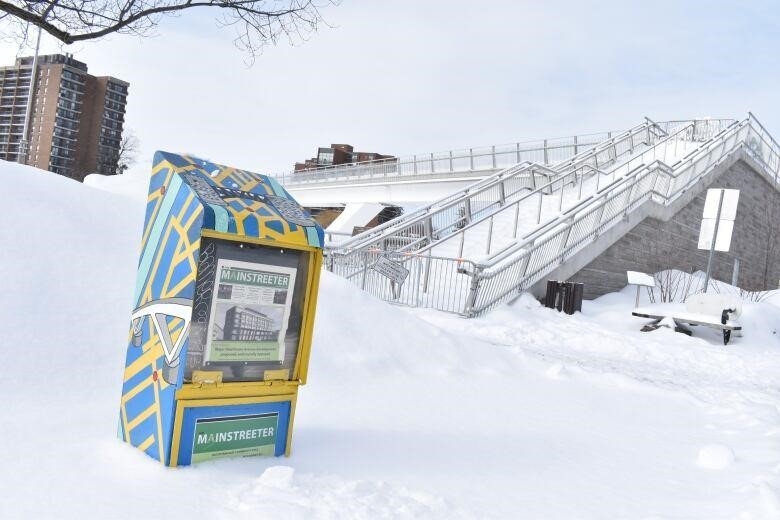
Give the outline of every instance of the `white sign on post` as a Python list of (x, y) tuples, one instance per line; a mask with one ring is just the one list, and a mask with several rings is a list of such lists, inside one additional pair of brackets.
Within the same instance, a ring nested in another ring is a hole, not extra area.
[(739, 190), (727, 189), (708, 189), (704, 207), (703, 215), (698, 244), (698, 249), (709, 249), (709, 254), (703, 292), (707, 292), (714, 254), (715, 250), (725, 252), (729, 251), (739, 197)]
[[(712, 249), (714, 238), (714, 250), (724, 252), (729, 251), (739, 196), (739, 190), (727, 189), (709, 189), (705, 203), (698, 244), (698, 248), (708, 250)], [(717, 226), (717, 238), (713, 237)], [(717, 214), (720, 207), (720, 215)], [(720, 200), (722, 192), (722, 203)]]
[[(718, 228), (718, 235), (715, 241), (715, 250), (721, 252), (728, 252), (730, 248), (730, 243), (732, 235), (734, 222), (721, 219)], [(716, 219), (705, 219), (702, 220), (699, 238), (698, 249), (710, 250), (713, 244), (712, 243), (715, 230)]]
[(720, 218), (726, 220), (735, 221), (740, 190), (730, 189), (708, 189), (708, 191), (703, 213), (703, 217), (713, 219), (717, 218), (718, 207), (719, 203), (719, 192), (723, 192), (723, 201), (721, 205), (721, 211)]

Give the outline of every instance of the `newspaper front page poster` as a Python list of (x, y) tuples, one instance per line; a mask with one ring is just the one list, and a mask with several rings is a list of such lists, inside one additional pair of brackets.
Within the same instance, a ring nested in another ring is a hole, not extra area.
[(217, 261), (217, 276), (212, 304), (204, 359), (205, 363), (280, 362), (284, 360), (285, 348), (284, 340), (288, 325), (296, 273), (294, 268), (223, 259)]

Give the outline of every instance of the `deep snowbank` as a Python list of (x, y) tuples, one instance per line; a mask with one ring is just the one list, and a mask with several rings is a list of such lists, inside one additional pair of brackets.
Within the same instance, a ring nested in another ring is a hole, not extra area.
[[(777, 376), (780, 368), (779, 346), (770, 330), (777, 322), (774, 307), (761, 303), (745, 313), (753, 322), (745, 335), (728, 348), (702, 337), (690, 338), (664, 330), (642, 335), (630, 313), (634, 298), (631, 292), (587, 303), (583, 313), (567, 318), (525, 297), (476, 321), (425, 311), (412, 312), (380, 302), (325, 272), (322, 281), (309, 384), (301, 390), (291, 459), (234, 459), (177, 470), (165, 469), (115, 438), (126, 336), (143, 209), (137, 181), (113, 194), (13, 164), (0, 163), (0, 171), (18, 187), (9, 213), (25, 215), (25, 226), (7, 227), (8, 246), (0, 252), (4, 296), (2, 300), (3, 339), (0, 348), (9, 376), (3, 401), (6, 414), (0, 426), (0, 461), (6, 474), (0, 518), (194, 518), (546, 518), (772, 518), (777, 513), (780, 422)], [(115, 179), (100, 179), (94, 185), (110, 186)]]

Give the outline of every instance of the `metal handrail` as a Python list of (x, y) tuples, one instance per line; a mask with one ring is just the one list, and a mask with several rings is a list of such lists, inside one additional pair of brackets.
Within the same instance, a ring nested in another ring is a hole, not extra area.
[(338, 245), (339, 249), (346, 250), (358, 248), (373, 243), (371, 239), (375, 237), (386, 237), (386, 232), (391, 228), (419, 222), (436, 210), (450, 207), (452, 202), (457, 202), (466, 197), (480, 194), (494, 186), (503, 179), (513, 176), (517, 173), (529, 171), (530, 167), (539, 167), (529, 162), (524, 162), (501, 171), (485, 179), (479, 181), (462, 190), (455, 192), (428, 205), (372, 228)]
[[(759, 128), (758, 137), (764, 143), (768, 144), (771, 153), (769, 161), (760, 160), (773, 175), (769, 175), (776, 189), (780, 189), (777, 166), (771, 167), (772, 158), (780, 158), (780, 147), (777, 143), (751, 114), (747, 119), (732, 124), (715, 134), (692, 153), (677, 162), (671, 167), (659, 161), (641, 166), (612, 184), (600, 195), (538, 228), (529, 236), (511, 248), (496, 254), (487, 261), (476, 265), (474, 273), (475, 281), (472, 285), (476, 293), (469, 298), (472, 307), (463, 310), (466, 315), (475, 315), (481, 313), (507, 298), (512, 293), (529, 287), (558, 265), (555, 260), (568, 257), (588, 243), (587, 238), (595, 239), (606, 227), (615, 224), (615, 216), (634, 208), (655, 195), (659, 197), (664, 205), (670, 204), (723, 160), (742, 147), (752, 153), (757, 153), (748, 146), (751, 131), (756, 132), (753, 123)], [(476, 301), (479, 287), (510, 269), (524, 263), (527, 270), (531, 255), (548, 245), (553, 238), (564, 233), (571, 233), (575, 227), (600, 210), (602, 214), (607, 204), (625, 194), (627, 189), (624, 205), (616, 208), (610, 222), (602, 222), (600, 217), (594, 220), (591, 230), (586, 233), (584, 238), (566, 247), (570, 235), (566, 235), (559, 250), (538, 261), (548, 267), (529, 275), (524, 274), (515, 278), (516, 282), (500, 289), (492, 299), (482, 302)], [(635, 191), (637, 184), (645, 178), (650, 178), (652, 182), (645, 183), (643, 188)], [(666, 189), (663, 194), (657, 188), (661, 179), (666, 179)]]
[[(473, 147), (467, 149), (419, 154), (391, 159), (379, 159), (333, 166), (328, 166), (296, 172), (288, 172), (272, 175), (283, 184), (294, 184), (323, 179), (323, 175), (329, 177), (361, 175), (361, 171), (375, 167), (395, 166), (396, 170), (401, 170), (403, 165), (429, 165), (433, 162), (443, 161), (447, 162), (468, 159), (472, 170), (476, 159), (483, 157), (491, 157), (490, 168), (478, 168), (479, 170), (496, 169), (495, 162), (492, 158), (497, 155), (514, 156), (512, 163), (523, 162), (522, 155), (531, 152), (542, 152), (542, 156), (550, 159), (550, 151), (568, 148), (573, 148), (575, 156), (582, 149), (592, 146), (612, 137), (613, 131), (563, 137), (527, 141), (508, 144)], [(412, 167), (412, 172), (424, 169)], [(554, 157), (549, 162), (557, 162)]]
[[(568, 137), (538, 140), (508, 144), (421, 154), (391, 159), (380, 159), (342, 165), (328, 166), (296, 172), (288, 172), (271, 175), (284, 185), (291, 185), (324, 182), (337, 179), (341, 182), (362, 181), (375, 178), (428, 176), (480, 171), (495, 171), (504, 167), (499, 164), (499, 158), (508, 158), (512, 164), (529, 160), (542, 164), (559, 164), (571, 158), (554, 152), (567, 149), (574, 151), (565, 155), (574, 156), (613, 137), (614, 131)], [(671, 121), (657, 123), (646, 117), (646, 122), (661, 133), (673, 130), (675, 125), (688, 122), (691, 120)], [(489, 158), (488, 165), (479, 166), (479, 161), (484, 158)], [(724, 120), (697, 120), (704, 124)], [(459, 166), (458, 162), (465, 162), (467, 166)], [(503, 165), (508, 162), (502, 159)]]
[(573, 215), (582, 209), (590, 205), (594, 200), (598, 200), (604, 197), (609, 191), (626, 183), (632, 181), (632, 175), (646, 167), (645, 163), (638, 166), (627, 175), (622, 177), (609, 185), (602, 188), (595, 193), (580, 201), (575, 205), (559, 214), (552, 217), (521, 238), (515, 243), (511, 244), (487, 257), (477, 264), (480, 269), (487, 269), (493, 267), (506, 259), (516, 252), (525, 248), (529, 245), (552, 229), (563, 223), (570, 221)]
[[(662, 165), (669, 171), (673, 172), (674, 168), (664, 164), (663, 162), (657, 160), (648, 165), (642, 164), (636, 167), (626, 175), (620, 178), (615, 182), (603, 188), (599, 194), (595, 195), (579, 204), (566, 212), (553, 218), (535, 230), (529, 238), (518, 244), (514, 244), (508, 248), (510, 252), (521, 249), (527, 246), (527, 242), (539, 237), (556, 224), (569, 219), (571, 214), (586, 205), (594, 199), (602, 198), (608, 190), (613, 191), (628, 182), (632, 182), (634, 176), (649, 168), (657, 168)], [(695, 150), (686, 157), (675, 163), (677, 165), (684, 162), (693, 163), (709, 152), (709, 146), (704, 146)], [(479, 266), (486, 269), (508, 256), (499, 250), (496, 254), (482, 262)], [(712, 138), (709, 144), (716, 142), (722, 138), (721, 134), (730, 130), (728, 128)], [(679, 174), (672, 174), (672, 176), (679, 177)], [(664, 197), (669, 199), (669, 194)], [(681, 188), (678, 193), (684, 191)]]
[[(552, 175), (561, 175), (560, 170), (529, 162), (523, 162), (493, 175), (427, 206), (371, 229), (335, 246), (329, 248), (328, 254), (344, 254), (360, 248), (370, 247), (389, 238), (391, 229), (405, 230), (417, 225), (423, 225), (425, 221), (445, 212), (492, 189), (510, 179), (523, 175), (531, 175), (533, 185), (535, 185), (534, 173), (538, 171), (545, 171)], [(655, 124), (648, 120), (647, 121), (579, 154), (572, 160), (565, 163), (562, 169), (566, 171), (576, 168), (592, 160), (598, 162), (598, 155), (627, 141), (631, 142), (632, 150), (634, 136), (647, 132), (647, 139), (650, 139), (650, 132)], [(454, 219), (448, 225), (455, 225)]]
[[(469, 223), (443, 239), (425, 246), (417, 252), (421, 253), (442, 245), (446, 241), (453, 241), (458, 237), (462, 238), (468, 231), (480, 225), (486, 220), (497, 217), (500, 213), (516, 208), (519, 212), (519, 204), (534, 197), (540, 197), (536, 223), (541, 225), (541, 213), (542, 209), (541, 196), (554, 192), (553, 187), (558, 186), (562, 196), (563, 189), (566, 185), (579, 183), (580, 189), (577, 201), (582, 201), (582, 187), (585, 175), (581, 170), (587, 170), (592, 174), (603, 176), (611, 175), (615, 180), (615, 172), (606, 172), (589, 164), (580, 161), (573, 170), (526, 194), (512, 202), (494, 209), (484, 215), (478, 220)], [(671, 134), (666, 133), (665, 137), (652, 148), (660, 147), (666, 142), (673, 140), (686, 133), (693, 126), (692, 122), (678, 128)], [(652, 149), (643, 152), (636, 158), (630, 160), (631, 163), (646, 156)], [(563, 211), (563, 197), (559, 201), (558, 212)], [(597, 179), (596, 189), (597, 193), (602, 189)], [(637, 166), (632, 166), (633, 170), (629, 170), (625, 175), (630, 175), (632, 171), (637, 169)], [(571, 208), (563, 212), (564, 215), (571, 211)], [(493, 237), (488, 237), (489, 245)], [(491, 254), (488, 246), (487, 254)], [(517, 232), (515, 228), (514, 239)], [(457, 256), (462, 256), (462, 252)]]
[[(339, 256), (330, 268), (378, 296), (403, 305), (426, 306), (469, 317), (480, 314), (535, 284), (564, 261), (597, 239), (606, 230), (649, 201), (669, 205), (731, 154), (743, 149), (763, 167), (759, 170), (780, 190), (780, 146), (751, 113), (746, 120), (736, 122), (732, 120), (689, 121), (665, 126), (674, 131), (651, 148), (643, 151), (611, 171), (605, 171), (585, 162), (577, 170), (560, 174), (545, 184), (551, 192), (558, 185), (561, 191), (573, 181), (583, 184), (585, 177), (616, 176), (602, 187), (597, 184), (595, 191), (583, 198), (579, 192), (577, 202), (528, 232), (512, 243), (480, 262), (432, 254), (430, 244), (414, 252), (398, 252), (361, 248), (348, 256)], [(405, 265), (411, 274), (403, 287), (390, 290), (387, 279), (372, 268), (380, 256), (387, 256)], [(681, 150), (672, 148), (678, 138), (697, 143), (696, 148), (678, 160)], [(520, 199), (510, 200), (506, 206), (490, 208), (481, 214), (482, 222), (513, 206)], [(445, 203), (452, 206), (456, 196)], [(674, 157), (671, 166), (664, 163)]]

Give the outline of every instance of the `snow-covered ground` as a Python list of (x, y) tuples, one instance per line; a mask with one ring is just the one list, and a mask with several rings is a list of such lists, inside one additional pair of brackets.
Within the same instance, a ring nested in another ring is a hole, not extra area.
[(226, 460), (173, 470), (165, 468), (116, 438), (120, 390), (144, 201), (145, 178), (88, 179), (88, 187), (52, 174), (0, 161), (0, 172), (15, 191), (5, 201), (18, 222), (4, 227), (5, 246), (0, 252), (4, 296), (0, 302), (4, 337), (0, 349), (5, 364), (0, 432), (0, 463), (4, 471), (0, 518), (301, 518), (500, 518), (759, 519), (780, 517), (780, 296), (744, 305), (744, 335), (724, 347), (716, 334), (697, 331), (693, 338), (662, 329), (647, 334), (638, 331), (644, 321), (630, 316), (634, 295), (631, 288), (584, 304), (583, 313), (565, 317), (526, 297), (473, 321), (426, 310), (409, 311), (376, 300), (340, 279), (323, 272), (309, 380), (299, 395), (291, 457)]

